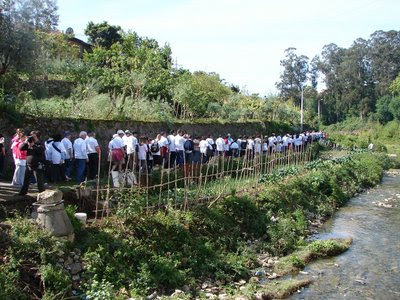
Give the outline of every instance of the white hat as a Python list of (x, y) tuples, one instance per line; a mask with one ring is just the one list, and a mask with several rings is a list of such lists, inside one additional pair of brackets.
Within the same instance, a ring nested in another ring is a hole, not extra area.
[(117, 133), (118, 135), (122, 134), (123, 136), (125, 134), (123, 130), (118, 130)]

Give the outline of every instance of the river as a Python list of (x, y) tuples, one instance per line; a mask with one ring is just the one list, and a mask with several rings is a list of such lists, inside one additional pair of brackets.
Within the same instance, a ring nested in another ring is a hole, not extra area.
[(309, 274), (301, 274), (297, 277), (312, 277), (314, 282), (299, 293), (292, 295), (291, 299), (400, 299), (400, 171), (395, 171), (387, 174), (380, 185), (350, 200), (348, 204), (337, 212), (333, 218), (326, 223), (315, 237), (317, 239), (323, 239), (339, 237), (353, 237), (353, 243), (348, 251), (337, 257), (317, 261), (307, 266), (303, 271)]

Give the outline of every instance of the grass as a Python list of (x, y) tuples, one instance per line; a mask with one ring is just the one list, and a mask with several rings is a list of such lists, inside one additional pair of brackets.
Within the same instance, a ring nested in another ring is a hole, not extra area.
[(284, 299), (296, 292), (300, 289), (312, 283), (312, 280), (309, 278), (304, 278), (302, 279), (297, 279), (279, 280), (271, 281), (267, 283), (262, 285), (250, 283), (242, 287), (241, 291), (230, 298), (231, 299), (240, 298), (241, 296), (247, 299), (255, 299), (257, 294), (257, 299), (261, 298), (264, 299)]
[(306, 286), (312, 283), (311, 279), (306, 278), (304, 279), (297, 280), (295, 279), (291, 279), (283, 281), (278, 281), (267, 284), (261, 291), (262, 291), (264, 295), (263, 299), (282, 299), (286, 298), (297, 291), (301, 288)]
[(330, 257), (335, 256), (344, 252), (349, 248), (352, 242), (351, 237), (346, 239), (334, 239), (314, 241), (306, 246), (301, 247), (300, 249), (291, 254), (280, 259), (278, 263), (274, 266), (274, 272), (281, 276), (298, 272), (299, 271), (304, 268), (306, 264), (313, 260), (320, 258)]

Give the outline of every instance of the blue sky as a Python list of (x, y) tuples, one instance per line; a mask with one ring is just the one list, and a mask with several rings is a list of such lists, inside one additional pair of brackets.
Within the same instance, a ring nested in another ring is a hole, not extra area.
[(85, 40), (84, 29), (89, 21), (98, 22), (107, 21), (111, 24), (119, 25), (125, 30), (135, 30), (139, 35), (154, 38), (162, 45), (167, 42), (172, 48), (174, 61), (177, 60), (178, 65), (193, 71), (200, 70), (219, 73), (226, 82), (236, 84), (250, 92), (265, 95), (276, 92), (275, 85), (281, 71), (280, 62), (287, 47), (297, 47), (297, 53), (306, 55), (311, 58), (321, 52), (323, 46), (332, 42), (342, 47), (349, 47), (357, 37), (368, 38), (375, 30), (400, 30), (400, 0), (279, 0), (141, 0), (58, 0), (60, 18), (59, 29), (63, 30), (72, 26), (77, 37)]

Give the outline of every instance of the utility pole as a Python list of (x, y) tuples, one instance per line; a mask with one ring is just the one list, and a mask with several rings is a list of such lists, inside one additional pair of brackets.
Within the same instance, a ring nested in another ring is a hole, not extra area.
[(303, 85), (301, 85), (301, 121), (300, 119), (301, 127), (301, 132), (303, 132), (304, 118), (304, 92)]

